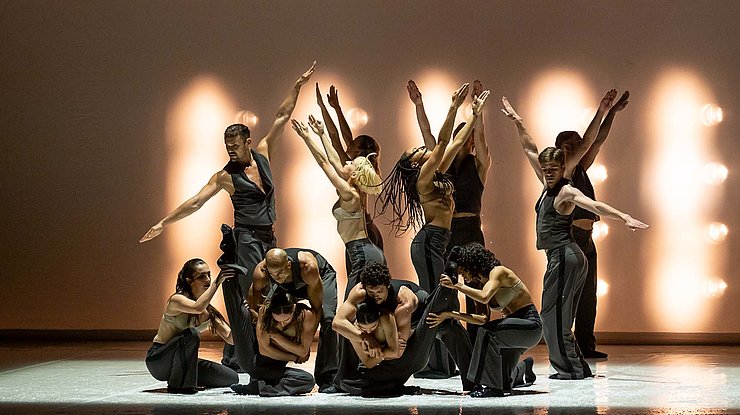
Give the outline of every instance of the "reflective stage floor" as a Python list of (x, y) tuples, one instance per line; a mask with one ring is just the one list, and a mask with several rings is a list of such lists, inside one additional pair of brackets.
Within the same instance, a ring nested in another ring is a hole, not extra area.
[[(537, 380), (532, 387), (515, 390), (515, 395), (498, 398), (477, 399), (461, 394), (459, 377), (445, 380), (411, 379), (408, 383), (422, 387), (422, 395), (387, 398), (366, 398), (313, 393), (307, 396), (276, 398), (234, 395), (229, 388), (203, 390), (194, 395), (166, 394), (166, 384), (152, 379), (143, 362), (149, 342), (0, 343), (0, 414), (293, 414), (333, 414), (352, 415), (375, 414), (626, 414), (691, 414), (740, 413), (740, 347), (702, 346), (603, 346), (599, 349), (609, 353), (609, 361), (591, 363), (597, 375), (594, 379), (574, 381), (550, 380), (545, 345), (538, 346), (529, 354), (534, 357)], [(221, 343), (204, 343), (200, 357), (220, 361)], [(312, 372), (313, 361), (300, 366)], [(249, 375), (240, 374), (243, 384)]]

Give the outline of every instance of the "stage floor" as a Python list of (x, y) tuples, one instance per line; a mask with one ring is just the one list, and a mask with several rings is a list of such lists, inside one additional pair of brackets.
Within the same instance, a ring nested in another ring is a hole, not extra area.
[[(549, 369), (545, 346), (538, 346), (529, 354), (534, 357), (537, 380), (533, 386), (516, 390), (515, 395), (499, 398), (476, 399), (460, 394), (460, 377), (444, 380), (411, 379), (408, 383), (422, 387), (423, 394), (393, 398), (366, 398), (313, 393), (307, 396), (274, 398), (235, 395), (227, 388), (205, 390), (193, 395), (166, 394), (166, 384), (155, 380), (149, 374), (143, 361), (149, 342), (20, 343), (0, 343), (0, 414), (232, 414), (239, 413), (280, 415), (321, 414), (361, 415), (366, 414), (615, 414), (679, 414), (740, 413), (740, 347), (698, 346), (604, 346), (599, 349), (610, 353), (609, 361), (593, 363), (597, 376), (593, 379), (574, 381), (548, 380)], [(219, 361), (221, 350), (220, 343), (204, 343), (200, 357)], [(313, 361), (300, 366), (312, 371)], [(249, 379), (247, 374), (239, 374), (243, 383)]]

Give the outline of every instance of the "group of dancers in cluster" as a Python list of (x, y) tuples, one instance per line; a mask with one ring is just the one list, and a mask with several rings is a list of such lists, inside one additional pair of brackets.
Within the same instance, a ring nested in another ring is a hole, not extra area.
[[(404, 386), (411, 376), (438, 379), (460, 375), (463, 390), (473, 397), (498, 397), (535, 381), (532, 358), (521, 357), (544, 337), (555, 379), (576, 380), (594, 376), (585, 358), (607, 356), (595, 350), (594, 325), (596, 305), (596, 251), (590, 234), (594, 222), (601, 216), (622, 221), (632, 231), (649, 226), (594, 198), (594, 192), (586, 172), (606, 139), (614, 117), (628, 104), (629, 91), (616, 100), (616, 90), (607, 91), (583, 137), (573, 130), (558, 134), (555, 145), (539, 152), (520, 117), (504, 96), (502, 112), (516, 124), (523, 150), (544, 190), (536, 204), (537, 249), (545, 250), (548, 261), (539, 313), (525, 284), (485, 246), (480, 219), (482, 196), (491, 159), (484, 135), (483, 110), (489, 96), (479, 81), (463, 85), (453, 93), (449, 110), (437, 137), (432, 133), (419, 88), (410, 80), (406, 89), (415, 107), (424, 145), (405, 151), (384, 180), (379, 169), (381, 146), (368, 134), (354, 137), (342, 111), (336, 89), (332, 86), (327, 97), (339, 120), (339, 130), (333, 122), (317, 83), (316, 96), (323, 120), (310, 115), (308, 125), (291, 118), (300, 90), (314, 72), (315, 64), (298, 79), (279, 109), (269, 132), (253, 149), (249, 127), (239, 124), (230, 125), (223, 134), (229, 161), (200, 191), (152, 227), (139, 242), (151, 241), (168, 225), (190, 215), (221, 190), (228, 192), (234, 207), (234, 226), (223, 225), (218, 275), (213, 279), (208, 263), (198, 258), (187, 261), (179, 272), (174, 294), (168, 299), (156, 337), (146, 356), (146, 365), (154, 378), (167, 382), (169, 392), (194, 393), (201, 387), (229, 387), (239, 394), (286, 396), (309, 393), (317, 384), (319, 393), (346, 393), (365, 396), (388, 396), (418, 392), (419, 388)], [(343, 303), (338, 304), (336, 269), (314, 249), (279, 247), (274, 235), (275, 189), (270, 165), (278, 139), (289, 121), (338, 193), (332, 212), (345, 247), (347, 282)], [(392, 278), (383, 251), (383, 238), (373, 219), (384, 214), (392, 216), (389, 224), (395, 236), (418, 229), (411, 245), (411, 257), (419, 283)], [(208, 328), (226, 341), (222, 364), (197, 358), (201, 333)], [(286, 364), (307, 362), (317, 328), (319, 332), (314, 374)], [(453, 131), (455, 117), (472, 88), (472, 114)], [(221, 285), (229, 323), (210, 303)], [(249, 373), (250, 383), (240, 384), (237, 370)], [(461, 312), (458, 291), (466, 296), (465, 312)], [(368, 195), (375, 196), (374, 209), (368, 207)]]

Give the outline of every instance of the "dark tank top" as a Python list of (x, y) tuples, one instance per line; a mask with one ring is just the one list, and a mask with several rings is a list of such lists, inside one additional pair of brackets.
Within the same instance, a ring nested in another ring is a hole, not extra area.
[(455, 190), (453, 195), (455, 203), (455, 213), (471, 213), (480, 214), (481, 210), (481, 201), (484, 188), (477, 171), (475, 156), (472, 154), (467, 154), (457, 167), (454, 162), (448, 170), (447, 173), (451, 175)]
[(283, 284), (278, 284), (271, 276), (272, 292), (277, 286), (289, 292), (299, 299), (307, 299), (308, 293), (307, 283), (302, 278), (300, 261), (298, 257), (298, 252), (309, 252), (316, 257), (319, 274), (322, 278), (328, 271), (333, 271), (333, 269), (323, 256), (317, 252), (310, 249), (300, 248), (284, 248), (291, 261), (291, 281)]
[[(420, 286), (410, 281), (391, 279), (388, 296), (384, 302), (378, 305), (381, 310), (390, 313), (394, 313), (398, 304), (398, 294), (401, 288), (405, 286), (411, 290), (418, 297), (417, 293), (421, 290)], [(425, 304), (420, 301), (417, 307), (412, 313), (411, 322), (413, 328), (420, 319), (425, 309)]]
[[(572, 180), (572, 186), (578, 189), (585, 195), (594, 200), (595, 200), (595, 194), (594, 189), (585, 169), (579, 164), (574, 169)], [(595, 221), (599, 221), (599, 216), (589, 211), (576, 206), (573, 213), (573, 219), (587, 219)]]
[(234, 211), (234, 225), (241, 227), (262, 226), (271, 226), (276, 218), (273, 179), (269, 163), (266, 157), (250, 149), (253, 160), (257, 165), (264, 191), (248, 178), (244, 171), (245, 165), (231, 161), (222, 169), (230, 174), (235, 191), (231, 198)]
[(537, 237), (537, 249), (542, 250), (548, 250), (560, 247), (574, 241), (571, 235), (570, 230), (573, 218), (573, 214), (567, 215), (561, 215), (555, 210), (554, 203), (555, 198), (558, 194), (564, 185), (568, 184), (568, 180), (563, 178), (550, 189), (545, 189), (542, 194), (535, 207), (537, 215), (536, 223)]

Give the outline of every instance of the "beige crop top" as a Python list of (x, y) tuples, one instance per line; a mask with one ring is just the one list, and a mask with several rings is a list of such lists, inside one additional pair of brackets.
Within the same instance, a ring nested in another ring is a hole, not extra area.
[[(165, 314), (162, 315), (158, 331), (153, 341), (156, 343), (165, 344), (184, 330), (192, 326), (188, 324), (188, 318), (191, 314), (183, 313), (176, 316), (172, 316)], [(209, 329), (211, 321), (209, 319), (195, 327), (199, 333), (201, 333)]]

